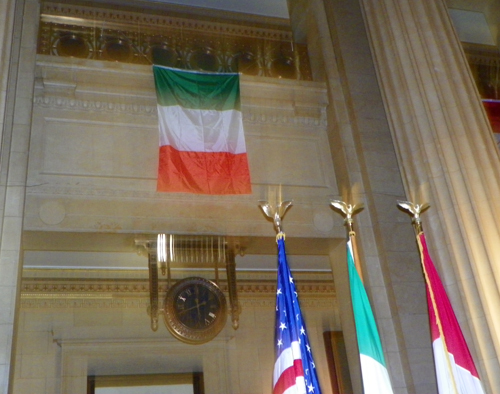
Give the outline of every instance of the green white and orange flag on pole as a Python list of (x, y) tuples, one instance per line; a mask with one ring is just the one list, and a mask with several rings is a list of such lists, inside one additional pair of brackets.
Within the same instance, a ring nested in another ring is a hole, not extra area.
[(362, 204), (356, 205), (352, 205), (336, 200), (331, 201), (332, 206), (343, 213), (346, 217), (345, 222), (348, 228), (349, 236), (347, 243), (347, 259), (349, 279), (351, 295), (359, 352), (364, 394), (392, 394), (393, 392), (375, 319), (363, 282), (359, 259), (357, 251), (355, 233), (352, 227), (353, 222), (352, 217), (356, 212), (362, 209)]
[(251, 194), (251, 186), (240, 104), (239, 73), (209, 73), (174, 69), (155, 65), (153, 71), (156, 89), (159, 124), (159, 160), (157, 190), (164, 192), (184, 192), (202, 194)]
[(353, 241), (354, 235), (350, 235), (350, 238), (347, 243), (347, 256), (349, 277), (351, 294), (360, 359), (363, 384), (364, 394), (388, 394), (393, 393), (385, 361), (381, 343), (377, 327), (367, 294), (362, 281), (361, 277), (356, 268), (355, 259), (355, 250), (353, 250)]

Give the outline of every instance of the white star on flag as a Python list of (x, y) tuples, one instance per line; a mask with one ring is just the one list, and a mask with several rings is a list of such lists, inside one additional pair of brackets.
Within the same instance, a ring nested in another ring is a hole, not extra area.
[(306, 327), (300, 309), (299, 302), (293, 278), (287, 263), (283, 238), (278, 238), (278, 278), (276, 302), (277, 307), (276, 314), (275, 334), (276, 342), (276, 359), (273, 377), (273, 394), (296, 393), (308, 393), (321, 394), (318, 378), (314, 366), (311, 348), (309, 344)]

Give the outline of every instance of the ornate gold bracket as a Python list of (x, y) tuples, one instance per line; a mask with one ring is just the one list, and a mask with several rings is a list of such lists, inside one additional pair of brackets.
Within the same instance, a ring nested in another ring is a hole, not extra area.
[(238, 329), (239, 325), (239, 316), (241, 312), (241, 308), (238, 299), (237, 288), (235, 256), (235, 252), (231, 249), (226, 249), (226, 269), (228, 289), (230, 309), (232, 325), (233, 329)]
[(239, 317), (241, 310), (238, 300), (236, 275), (235, 252), (233, 248), (241, 251), (240, 244), (229, 245), (224, 236), (209, 236), (162, 234), (158, 234), (157, 239), (136, 239), (135, 244), (139, 247), (139, 252), (146, 251), (148, 255), (150, 294), (150, 304), (148, 308), (148, 313), (151, 318), (151, 328), (155, 332), (158, 328), (159, 315), (164, 312), (159, 306), (158, 273), (160, 269), (163, 275), (167, 275), (168, 289), (171, 285), (171, 264), (189, 265), (199, 267), (209, 265), (214, 267), (216, 284), (219, 280), (219, 265), (225, 263), (232, 325), (235, 330), (239, 327)]

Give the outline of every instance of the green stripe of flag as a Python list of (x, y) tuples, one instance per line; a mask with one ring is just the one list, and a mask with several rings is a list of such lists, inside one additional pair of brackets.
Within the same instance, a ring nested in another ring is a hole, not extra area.
[(372, 310), (364, 287), (355, 266), (350, 246), (347, 249), (348, 264), (351, 292), (353, 308), (359, 348), (360, 353), (370, 357), (377, 361), (386, 368), (386, 366), (380, 339)]
[(217, 73), (201, 73), (189, 71), (173, 69), (157, 66), (153, 66), (158, 104), (162, 106), (168, 106), (179, 105), (185, 108), (222, 111), (235, 109), (240, 111), (239, 74), (233, 73), (229, 74)]

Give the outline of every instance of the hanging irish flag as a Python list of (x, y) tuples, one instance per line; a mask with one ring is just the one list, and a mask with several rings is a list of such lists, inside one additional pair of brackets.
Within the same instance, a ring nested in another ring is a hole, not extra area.
[(239, 77), (238, 73), (206, 73), (174, 69), (158, 66), (153, 66), (157, 97), (160, 141), (159, 164), (157, 190), (164, 192), (184, 192), (204, 194), (251, 194), (251, 187), (247, 155), (240, 108)]
[(360, 360), (364, 394), (378, 394), (393, 393), (385, 361), (381, 343), (373, 313), (363, 284), (355, 266), (353, 248), (351, 239), (347, 243), (347, 258), (353, 310), (354, 314), (356, 331), (360, 356)]
[(424, 234), (420, 233), (417, 237), (426, 284), (429, 316), (438, 387), (439, 394), (483, 394), (484, 392), (473, 360), (453, 310), (444, 288), (428, 252)]

